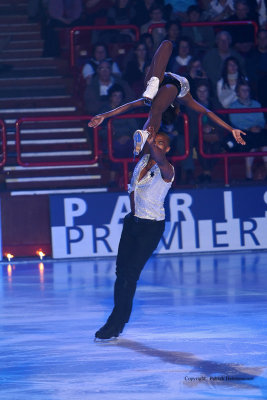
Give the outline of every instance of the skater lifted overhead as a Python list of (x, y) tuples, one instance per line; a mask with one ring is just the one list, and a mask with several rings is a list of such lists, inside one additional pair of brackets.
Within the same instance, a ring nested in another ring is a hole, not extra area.
[(94, 116), (87, 126), (94, 128), (98, 126), (107, 118), (115, 116), (129, 111), (135, 108), (149, 105), (150, 107), (148, 118), (143, 127), (143, 130), (137, 130), (134, 134), (134, 154), (138, 155), (143, 148), (150, 131), (148, 128), (150, 127), (157, 133), (160, 127), (163, 112), (170, 106), (181, 104), (188, 107), (197, 112), (205, 114), (218, 125), (232, 133), (237, 143), (244, 145), (246, 144), (241, 135), (246, 135), (243, 131), (233, 128), (225, 122), (210, 110), (206, 108), (195, 100), (190, 93), (189, 81), (184, 77), (175, 74), (170, 72), (165, 72), (166, 67), (172, 52), (172, 43), (166, 40), (161, 43), (154, 56), (146, 76), (145, 82), (146, 88), (142, 98), (133, 101), (108, 112)]

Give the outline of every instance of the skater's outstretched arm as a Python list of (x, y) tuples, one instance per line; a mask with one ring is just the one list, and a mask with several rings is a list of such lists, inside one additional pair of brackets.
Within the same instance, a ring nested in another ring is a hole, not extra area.
[(213, 112), (202, 105), (195, 100), (189, 92), (188, 94), (181, 99), (179, 99), (179, 102), (195, 111), (199, 113), (202, 113), (206, 115), (213, 121), (218, 125), (232, 133), (237, 143), (242, 144), (240, 145), (245, 145), (246, 143), (240, 134), (245, 135), (247, 134), (239, 129), (235, 129), (225, 122), (214, 113)]
[(127, 103), (117, 108), (107, 112), (94, 116), (88, 124), (88, 126), (94, 128), (98, 126), (107, 118), (108, 118), (125, 113), (135, 108), (142, 107), (146, 105), (143, 98), (140, 98), (140, 99)]

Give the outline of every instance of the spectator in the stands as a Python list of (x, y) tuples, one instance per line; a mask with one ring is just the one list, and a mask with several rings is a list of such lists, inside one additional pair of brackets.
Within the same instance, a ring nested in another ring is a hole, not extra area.
[(108, 9), (107, 14), (108, 19), (110, 24), (117, 25), (124, 25), (131, 24), (133, 19), (135, 15), (135, 11), (133, 7), (132, 0), (116, 0), (114, 6)]
[(82, 73), (83, 77), (86, 81), (88, 85), (91, 81), (92, 77), (96, 72), (98, 66), (101, 61), (106, 60), (110, 62), (111, 64), (111, 70), (113, 75), (119, 77), (121, 76), (121, 72), (116, 62), (115, 62), (109, 57), (108, 52), (107, 46), (103, 43), (98, 42), (94, 45), (92, 53), (92, 57), (84, 64), (82, 71)]
[[(135, 15), (136, 14), (133, 5), (133, 0), (115, 0), (114, 6), (108, 9), (107, 12), (108, 23), (111, 25), (128, 25), (132, 23)], [(134, 33), (129, 29), (124, 29), (117, 32), (116, 42), (130, 42), (135, 40)]]
[(152, 34), (146, 33), (145, 33), (140, 36), (140, 42), (144, 43), (146, 45), (148, 53), (148, 57), (151, 59), (152, 59), (155, 51), (154, 40)]
[(181, 23), (177, 20), (173, 21), (168, 21), (165, 25), (166, 35), (164, 39), (164, 40), (168, 40), (172, 42), (173, 47), (172, 54), (171, 56), (168, 64), (166, 70), (170, 70), (175, 58), (178, 54), (178, 47), (179, 41), (182, 36), (182, 28)]
[(145, 24), (150, 20), (150, 10), (153, 5), (154, 5), (155, 1), (153, 0), (145, 0), (139, 1), (141, 0), (135, 0), (135, 2), (134, 6), (136, 14), (134, 19), (133, 22), (136, 25), (140, 27)]
[(107, 24), (108, 20), (107, 19), (107, 10), (111, 7), (113, 6), (113, 0), (84, 0), (85, 13), (86, 15), (87, 25), (103, 25)]
[(200, 83), (207, 82), (208, 78), (206, 72), (203, 67), (201, 59), (197, 57), (192, 57), (188, 64), (186, 73), (185, 75), (189, 82), (190, 87), (190, 91), (193, 97), (195, 97), (196, 93), (196, 89), (199, 85)]
[[(221, 142), (223, 130), (213, 123), (204, 115), (202, 118), (203, 140), (203, 147), (204, 153), (212, 154), (221, 152)], [(183, 162), (184, 166), (194, 168), (193, 159), (192, 157), (194, 148), (198, 152), (198, 119), (199, 117), (197, 113), (189, 109), (187, 113), (189, 117), (189, 127), (190, 149), (190, 155), (188, 159)], [(211, 96), (210, 86), (207, 81), (204, 81), (199, 83), (196, 89), (196, 95), (195, 99), (201, 104), (213, 111), (220, 108), (216, 99)], [(208, 183), (212, 181), (211, 173), (212, 175), (212, 170), (216, 163), (216, 159), (208, 159), (204, 158), (198, 153), (198, 158), (203, 172), (197, 177), (197, 183)], [(188, 176), (191, 172), (186, 172)]]
[(237, 100), (237, 96), (236, 89), (238, 83), (242, 82), (247, 79), (242, 71), (238, 61), (235, 57), (228, 57), (223, 63), (221, 79), (217, 82), (217, 97), (219, 101), (224, 108), (229, 108), (230, 104)]
[(127, 63), (123, 77), (129, 84), (132, 89), (137, 97), (141, 96), (143, 92), (144, 81), (147, 67), (150, 65), (150, 60), (148, 54), (147, 48), (145, 44), (141, 42), (135, 43), (135, 50), (133, 54), (131, 59)]
[(257, 7), (259, 19), (259, 26), (264, 29), (266, 29), (267, 27), (267, 1), (265, 0), (256, 0), (257, 2), (258, 7)]
[(92, 77), (91, 82), (87, 85), (85, 90), (84, 99), (85, 109), (88, 114), (94, 115), (98, 113), (101, 107), (103, 107), (108, 100), (108, 90), (115, 84), (119, 84), (123, 88), (125, 95), (126, 101), (131, 101), (133, 98), (133, 94), (127, 82), (120, 78), (114, 77), (112, 74), (112, 64), (108, 61), (104, 60), (99, 63), (96, 74)]
[[(195, 49), (197, 50), (200, 55), (206, 50), (214, 46), (215, 41), (215, 37), (213, 28), (209, 26), (183, 26), (183, 35), (190, 38), (193, 44)], [(187, 22), (195, 23), (202, 21), (201, 14), (201, 8), (195, 5), (193, 5), (188, 7), (187, 12)]]
[[(254, 27), (250, 24), (245, 25), (231, 25), (227, 26), (227, 31), (231, 34), (233, 47), (240, 53), (245, 57), (252, 48), (254, 44)], [(258, 16), (256, 11), (251, 9), (247, 1), (245, 0), (236, 0), (234, 4), (234, 9), (235, 13), (230, 17), (225, 20), (229, 22), (236, 21), (248, 21), (252, 20), (258, 23)]]
[[(251, 113), (247, 112), (245, 113), (234, 113), (229, 116), (232, 126), (238, 127), (247, 133), (245, 137), (246, 145), (244, 146), (240, 146), (233, 142), (228, 134), (224, 140), (224, 146), (227, 151), (249, 151), (253, 149), (267, 150), (267, 136), (266, 123), (263, 112)], [(251, 98), (249, 82), (245, 81), (238, 84), (236, 90), (238, 99), (232, 103), (229, 108), (233, 109), (252, 108), (260, 108), (261, 104), (257, 101)], [(253, 157), (248, 157), (246, 160), (246, 179), (251, 180), (253, 175), (252, 172)], [(263, 159), (267, 164), (267, 156)]]
[(173, 48), (173, 54), (176, 55), (177, 55), (178, 50), (177, 48), (178, 42), (180, 38), (182, 35), (182, 28), (181, 23), (177, 20), (173, 21), (168, 21), (165, 25), (166, 35), (164, 39), (164, 40), (168, 40), (172, 42)]
[(226, 19), (230, 17), (234, 12), (234, 1), (232, 0), (211, 0), (208, 8), (205, 13), (205, 16), (207, 20), (215, 21), (221, 21)]
[(244, 59), (236, 50), (232, 49), (231, 45), (232, 39), (230, 34), (226, 31), (221, 31), (216, 34), (216, 43), (217, 47), (212, 48), (206, 52), (203, 58), (203, 66), (213, 86), (213, 90), (216, 91), (217, 81), (220, 79), (222, 70), (223, 63), (226, 58), (233, 56), (238, 59), (243, 73), (245, 72), (245, 63)]
[[(112, 123), (112, 141), (113, 155), (117, 158), (131, 158), (133, 149), (132, 142), (132, 134), (138, 127), (137, 123), (135, 118), (127, 118), (127, 124), (125, 119), (114, 119)], [(125, 101), (125, 93), (121, 85), (115, 83), (108, 91), (108, 98), (107, 103), (98, 111), (101, 113), (109, 111), (122, 105)], [(117, 181), (120, 170), (120, 165), (111, 162), (109, 168), (110, 174), (109, 187), (113, 187), (117, 186)], [(99, 132), (101, 144), (103, 149), (107, 149), (107, 120), (103, 125)]]
[[(140, 30), (142, 35), (144, 33), (149, 33), (149, 29), (150, 25), (155, 24), (165, 24), (166, 22), (163, 17), (163, 11), (162, 7), (161, 7), (156, 4), (150, 8), (149, 16), (150, 14), (150, 19), (146, 24), (142, 25)], [(152, 34), (154, 42), (154, 44), (155, 50), (159, 45), (162, 41), (166, 35), (166, 31), (164, 25), (163, 27), (155, 28), (152, 30)]]
[(47, 9), (48, 15), (47, 19), (46, 24), (43, 31), (44, 35), (44, 45), (43, 56), (48, 57), (55, 57), (59, 56), (61, 51), (59, 37), (58, 28), (70, 28), (79, 25), (81, 21), (82, 16), (83, 6), (82, 0), (70, 0), (66, 1), (62, 0), (48, 0)]
[(181, 37), (178, 43), (177, 47), (178, 51), (177, 56), (173, 58), (173, 60), (170, 65), (170, 71), (179, 75), (185, 75), (186, 71), (187, 71), (187, 67), (193, 55), (193, 49), (192, 44), (189, 38), (185, 37)]
[(263, 107), (267, 107), (267, 52), (267, 30), (260, 29), (257, 34), (257, 40), (256, 47), (251, 51), (246, 59), (246, 66), (248, 78), (251, 84), (253, 92), (257, 99), (259, 100)]

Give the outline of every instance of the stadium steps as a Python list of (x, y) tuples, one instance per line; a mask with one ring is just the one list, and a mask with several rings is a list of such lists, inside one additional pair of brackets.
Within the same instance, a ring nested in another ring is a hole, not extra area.
[[(1, 181), (5, 180), (5, 189), (14, 193), (24, 192), (29, 193), (33, 190), (45, 190), (80, 188), (84, 190), (97, 190), (108, 184), (108, 173), (99, 159), (91, 165), (85, 165), (94, 158), (92, 140), (86, 122), (74, 121), (67, 121), (24, 123), (21, 127), (20, 143), (21, 147), (21, 159), (27, 166), (18, 165), (17, 158), (15, 136), (15, 123), (17, 119), (27, 117), (76, 116), (83, 114), (80, 103), (73, 94), (74, 90), (74, 81), (66, 58), (42, 57), (43, 43), (40, 24), (29, 22), (27, 15), (27, 2), (22, 0), (2, 0), (0, 4), (0, 42), (6, 41), (6, 45), (0, 52), (0, 64), (6, 64), (12, 67), (0, 75), (0, 114), (7, 127), (7, 150), (8, 156), (6, 165), (3, 167)], [(72, 161), (83, 162), (84, 165), (33, 166), (34, 163), (55, 162), (68, 163)]]

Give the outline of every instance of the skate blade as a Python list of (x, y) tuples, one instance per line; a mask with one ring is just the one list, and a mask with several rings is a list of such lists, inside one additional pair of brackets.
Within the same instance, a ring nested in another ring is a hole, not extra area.
[(134, 139), (134, 157), (138, 155), (139, 155), (139, 154), (141, 150), (142, 141), (143, 141), (141, 134), (138, 132), (139, 133), (135, 134)]
[(120, 337), (112, 337), (108, 339), (104, 339), (96, 338), (95, 336), (94, 341), (95, 343), (110, 344), (116, 344), (119, 338)]

